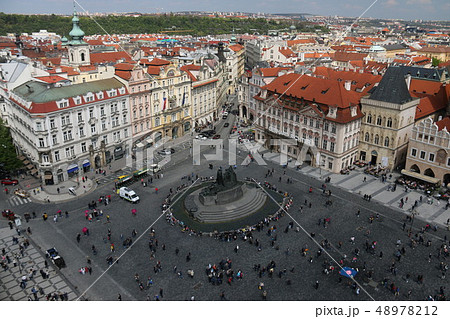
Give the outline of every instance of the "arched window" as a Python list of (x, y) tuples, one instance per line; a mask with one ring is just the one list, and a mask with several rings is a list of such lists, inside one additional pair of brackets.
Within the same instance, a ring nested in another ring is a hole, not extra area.
[(370, 136), (369, 137), (369, 133), (366, 132), (365, 135), (364, 140), (365, 142), (369, 142)]
[(81, 53), (81, 61), (85, 61), (85, 53)]
[(372, 123), (372, 115), (369, 113), (367, 116), (367, 121), (366, 119), (367, 123)]
[(389, 147), (389, 137), (385, 137), (384, 141), (384, 145), (385, 147)]
[(374, 139), (374, 143), (377, 144), (379, 144), (379, 136), (380, 135), (376, 134)]
[(392, 118), (389, 117), (387, 120), (387, 127), (392, 127)]
[(379, 116), (378, 115), (377, 120), (376, 124), (378, 125), (381, 125), (382, 124), (382, 120), (381, 116)]

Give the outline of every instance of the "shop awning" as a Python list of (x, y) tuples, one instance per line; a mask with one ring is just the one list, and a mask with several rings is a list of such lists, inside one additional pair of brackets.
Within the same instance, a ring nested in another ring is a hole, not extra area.
[(90, 165), (89, 159), (88, 161), (87, 159), (83, 161), (82, 166), (85, 167), (91, 166)]
[(30, 161), (29, 160), (25, 160), (24, 159), (23, 164), (26, 165), (30, 164)]
[(34, 175), (35, 174), (39, 171), (36, 169), (32, 169), (30, 172), (30, 174)]
[(22, 155), (17, 158), (21, 161), (23, 161), (27, 158), (26, 157)]
[(78, 164), (72, 164), (68, 166), (67, 171), (69, 173), (71, 173), (79, 170), (78, 166), (76, 165)]
[(30, 170), (34, 168), (35, 167), (31, 164), (29, 164), (25, 167), (29, 170)]
[(436, 178), (428, 176), (413, 172), (403, 169), (401, 172), (401, 174), (418, 179), (432, 184), (436, 184), (440, 182), (440, 180)]
[(147, 173), (148, 171), (148, 169), (143, 169), (133, 172), (134, 177), (135, 176), (139, 176)]
[(53, 178), (53, 175), (51, 174), (47, 175), (44, 175), (44, 179), (47, 180), (49, 180)]
[(143, 148), (144, 146), (145, 145), (141, 142), (140, 142), (136, 144), (136, 147)]

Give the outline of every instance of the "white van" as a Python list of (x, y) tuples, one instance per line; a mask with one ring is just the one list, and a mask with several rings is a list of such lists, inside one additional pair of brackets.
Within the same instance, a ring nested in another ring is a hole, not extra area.
[(119, 196), (123, 199), (127, 200), (133, 203), (138, 203), (139, 201), (139, 196), (132, 190), (126, 187), (121, 187), (119, 190)]
[(152, 164), (148, 166), (149, 171), (153, 174), (158, 173), (160, 170), (161, 172), (161, 167), (157, 164)]

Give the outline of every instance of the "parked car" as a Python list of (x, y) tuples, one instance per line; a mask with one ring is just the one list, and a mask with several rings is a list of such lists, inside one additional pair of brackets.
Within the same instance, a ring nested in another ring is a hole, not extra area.
[(167, 149), (163, 149), (157, 152), (160, 154), (163, 155), (169, 155), (175, 153), (175, 150), (172, 148), (165, 148)]
[(207, 137), (201, 134), (198, 135), (194, 138), (202, 140), (207, 140)]
[(219, 134), (217, 134), (213, 136), (212, 139), (220, 139), (221, 135)]
[(228, 122), (224, 124), (224, 127), (229, 127), (229, 123)]
[(19, 183), (18, 180), (14, 179), (10, 179), (6, 178), (8, 179), (2, 179), (1, 182), (2, 185), (17, 185)]
[(46, 251), (46, 257), (50, 259), (59, 269), (66, 267), (65, 261), (64, 260), (59, 254), (55, 247), (51, 248)]

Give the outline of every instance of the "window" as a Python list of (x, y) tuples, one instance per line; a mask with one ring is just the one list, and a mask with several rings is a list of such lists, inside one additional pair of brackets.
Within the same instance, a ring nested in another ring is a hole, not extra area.
[(389, 117), (387, 120), (387, 127), (392, 127), (392, 119)]
[(327, 131), (329, 130), (329, 124), (330, 123), (326, 122), (324, 124), (324, 130)]
[(81, 152), (83, 153), (87, 152), (87, 149), (86, 142), (82, 142), (84, 143), (81, 143)]
[(93, 118), (94, 116), (94, 110), (95, 109), (91, 108), (89, 110), (89, 118)]
[(447, 159), (447, 166), (450, 166), (450, 157), (448, 158)]
[(322, 149), (327, 150), (328, 142), (327, 140), (323, 140), (322, 147)]
[(366, 122), (368, 123), (372, 123), (372, 115), (370, 113), (367, 115)]
[(435, 154), (433, 153), (429, 153), (429, 160), (430, 162), (434, 162)]
[(385, 137), (384, 141), (384, 145), (385, 147), (389, 147), (389, 138), (387, 137)]
[(54, 154), (55, 162), (61, 161), (60, 160), (60, 155), (59, 151), (55, 151)]
[(381, 127), (382, 121), (382, 120), (381, 116), (378, 116), (377, 119), (377, 125), (380, 125)]
[(91, 133), (94, 134), (96, 133), (96, 128), (95, 124), (92, 124), (91, 127)]
[(84, 132), (84, 127), (82, 126), (80, 127), (79, 128), (79, 133), (80, 137), (83, 137), (85, 135)]
[(412, 148), (411, 151), (411, 156), (416, 157), (417, 155), (417, 149)]
[(320, 123), (317, 119), (316, 124), (315, 128), (316, 126), (317, 130), (320, 126)]
[(103, 140), (105, 145), (108, 144), (108, 137), (106, 134), (104, 137), (103, 135)]
[(304, 121), (303, 121), (306, 126), (307, 124), (307, 119), (308, 118), (304, 117)]
[(105, 116), (105, 109), (102, 105), (102, 107), (100, 107), (100, 114), (101, 116)]
[(126, 124), (127, 122), (127, 115), (125, 114), (123, 114), (123, 123)]
[(77, 116), (78, 120), (78, 122), (82, 122), (83, 121), (82, 112), (78, 112)]
[(370, 136), (368, 132), (366, 132), (364, 137), (364, 141), (367, 142), (369, 142), (370, 138)]
[(53, 134), (52, 137), (52, 144), (55, 145), (58, 143), (57, 139), (57, 135), (55, 134)]
[(124, 130), (124, 137), (127, 138), (128, 136), (128, 130), (126, 127)]
[(41, 122), (37, 122), (36, 125), (36, 129), (37, 131), (41, 131), (42, 129), (42, 123)]
[(333, 168), (333, 163), (331, 162), (328, 163), (328, 168), (331, 169)]
[(43, 154), (42, 157), (42, 161), (43, 163), (47, 163), (51, 160), (49, 160), (49, 155), (47, 154)]
[(374, 143), (377, 144), (379, 144), (379, 136), (380, 135), (376, 134), (374, 139)]
[(335, 147), (335, 143), (334, 142), (330, 142), (330, 151), (333, 152), (334, 152)]
[(421, 151), (420, 154), (420, 159), (425, 159), (426, 155), (426, 152), (425, 151)]
[(55, 120), (54, 119), (50, 119), (50, 128), (53, 129), (55, 128)]
[(331, 129), (331, 133), (336, 133), (336, 125), (333, 124)]
[(115, 117), (113, 117), (112, 120), (112, 126), (115, 127), (119, 125), (119, 117), (117, 116)]
[(43, 138), (39, 138), (39, 147), (45, 147), (45, 143)]
[(66, 158), (69, 158), (70, 156), (70, 148), (65, 148), (65, 152)]
[(106, 120), (102, 120), (101, 125), (103, 131), (107, 129), (106, 122)]
[(309, 124), (312, 128), (314, 125), (314, 120), (312, 119), (311, 118)]

